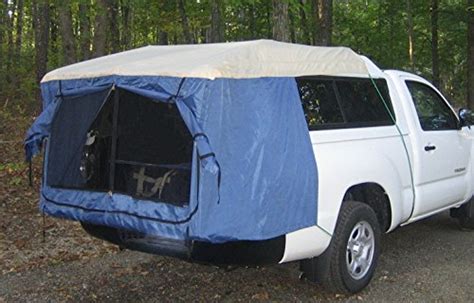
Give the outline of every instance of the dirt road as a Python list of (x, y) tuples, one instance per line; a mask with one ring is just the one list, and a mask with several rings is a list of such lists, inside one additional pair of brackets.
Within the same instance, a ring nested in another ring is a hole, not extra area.
[[(326, 293), (316, 285), (298, 279), (298, 264), (290, 264), (259, 268), (224, 269), (188, 263), (168, 258), (127, 251), (119, 251), (111, 247), (99, 249), (100, 253), (44, 263), (36, 267), (5, 271), (0, 277), (0, 302), (51, 302), (74, 301), (122, 302), (237, 301), (321, 302), (330, 301), (402, 302), (415, 301), (473, 302), (474, 298), (474, 232), (459, 231), (456, 222), (448, 217), (447, 212), (435, 217), (400, 229), (384, 237), (381, 257), (376, 275), (369, 288), (357, 295), (349, 297)], [(92, 247), (82, 248), (83, 245), (104, 246), (100, 241), (92, 240), (84, 245), (84, 240), (77, 243), (77, 249), (92, 250)], [(65, 222), (77, 233), (82, 233), (74, 222)], [(68, 250), (75, 247), (67, 245)]]

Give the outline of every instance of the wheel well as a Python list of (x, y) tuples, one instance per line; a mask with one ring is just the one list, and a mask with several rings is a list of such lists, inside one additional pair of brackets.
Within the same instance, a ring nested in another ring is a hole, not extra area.
[(390, 228), (391, 222), (391, 210), (390, 201), (388, 196), (383, 188), (379, 184), (373, 183), (362, 183), (351, 187), (347, 190), (344, 196), (343, 201), (358, 201), (364, 203), (368, 205), (373, 209), (377, 216), (382, 231), (386, 231)]

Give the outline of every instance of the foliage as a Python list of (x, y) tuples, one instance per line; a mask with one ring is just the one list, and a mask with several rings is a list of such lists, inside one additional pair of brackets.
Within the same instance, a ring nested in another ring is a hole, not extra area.
[[(185, 42), (183, 19), (176, 1), (170, 0), (153, 1), (141, 0), (102, 0), (107, 6), (105, 10), (99, 6), (100, 0), (70, 0), (66, 1), (50, 0), (1, 0), (0, 5), (0, 95), (10, 108), (18, 106), (36, 111), (39, 107), (36, 99), (37, 87), (35, 52), (34, 9), (37, 3), (49, 3), (50, 14), (47, 71), (65, 64), (66, 60), (59, 12), (70, 7), (75, 45), (76, 61), (82, 60), (85, 52), (94, 50), (93, 40), (82, 28), (87, 25), (92, 36), (97, 32), (95, 20), (99, 14), (108, 14), (106, 53), (160, 43), (179, 44)], [(408, 54), (407, 17), (409, 13), (405, 1), (377, 0), (338, 0), (333, 2), (333, 44), (347, 46), (371, 58), (382, 68), (411, 70)], [(467, 5), (464, 0), (441, 0), (439, 4), (439, 61), (442, 90), (460, 106), (465, 103), (467, 86)], [(272, 0), (223, 0), (218, 2), (222, 9), (222, 18), (224, 22), (224, 36), (226, 41), (233, 41), (268, 38), (272, 37)], [(430, 0), (413, 0), (412, 9), (414, 24), (414, 71), (430, 79), (432, 75)], [(317, 27), (315, 23), (315, 0), (285, 0), (289, 2), (290, 34), (292, 41), (298, 43), (315, 43), (313, 35)], [(209, 40), (209, 31), (211, 27), (211, 0), (183, 0), (185, 12), (193, 42), (204, 43)], [(87, 16), (81, 15), (80, 5), (87, 6)], [(118, 28), (117, 32), (112, 31), (114, 25)], [(19, 49), (14, 46), (21, 41)]]

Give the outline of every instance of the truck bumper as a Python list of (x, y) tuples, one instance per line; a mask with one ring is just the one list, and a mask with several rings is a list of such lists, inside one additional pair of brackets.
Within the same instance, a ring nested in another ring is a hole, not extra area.
[(274, 264), (278, 263), (283, 259), (285, 248), (285, 235), (266, 240), (256, 241), (234, 241), (222, 243), (214, 243), (193, 240), (187, 241), (170, 239), (156, 236), (150, 236), (133, 232), (116, 229), (111, 227), (82, 223), (83, 228), (91, 235), (95, 237), (112, 243), (124, 248), (154, 254), (174, 257), (188, 261), (220, 265), (229, 265), (252, 266)]

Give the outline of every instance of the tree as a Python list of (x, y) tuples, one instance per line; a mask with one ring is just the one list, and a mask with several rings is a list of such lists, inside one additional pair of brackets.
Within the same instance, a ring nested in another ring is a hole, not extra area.
[(467, 37), (468, 43), (467, 65), (468, 71), (467, 94), (468, 101), (467, 104), (468, 108), (474, 109), (474, 0), (468, 0), (468, 33)]
[(81, 60), (88, 60), (91, 56), (91, 35), (90, 12), (90, 3), (82, 0), (79, 4), (79, 10), (78, 14), (79, 24), (79, 29), (80, 33), (79, 38), (80, 48)]
[(222, 19), (222, 14), (220, 5), (219, 0), (211, 0), (211, 24), (209, 42), (213, 43), (218, 42), (223, 42), (224, 40), (224, 29)]
[(61, 9), (59, 9), (59, 25), (62, 42), (64, 57), (64, 64), (71, 64), (77, 62), (76, 51), (75, 36), (74, 36), (72, 20), (71, 7), (71, 0), (66, 0), (61, 2)]
[(108, 14), (109, 4), (107, 0), (97, 0), (97, 10), (94, 25), (93, 50), (93, 57), (98, 57), (102, 56), (106, 54), (106, 49), (107, 29), (109, 28), (108, 21), (109, 21)]
[(132, 6), (130, 0), (122, 0), (121, 4), (122, 14), (122, 21), (123, 27), (122, 32), (121, 45), (123, 50), (127, 50), (131, 48), (132, 36)]
[(328, 46), (332, 44), (333, 18), (333, 4), (332, 0), (313, 0), (312, 3), (314, 26), (313, 24), (313, 40), (315, 45), (324, 46)]
[[(49, 1), (43, 0), (33, 2), (33, 24), (35, 41), (36, 80), (38, 84), (46, 73), (47, 69), (48, 57), (49, 35), (50, 17), (50, 10)], [(38, 89), (37, 96), (38, 100), (40, 100), (40, 95)]]
[(436, 87), (440, 86), (439, 62), (438, 41), (438, 25), (439, 5), (438, 0), (431, 0), (431, 42), (432, 64), (432, 79), (433, 83)]
[(289, 7), (288, 12), (289, 22), (289, 26), (290, 42), (295, 43), (296, 43), (296, 32), (295, 17), (293, 12)]
[(318, 27), (320, 31), (318, 45), (328, 46), (332, 44), (332, 15), (333, 5), (332, 0), (319, 0), (318, 10), (319, 14), (319, 19), (320, 23)]
[(288, 2), (283, 0), (272, 0), (272, 33), (273, 39), (280, 41), (289, 42), (290, 40), (289, 25)]
[[(4, 0), (0, 2), (0, 71), (4, 72), (3, 71), (3, 62), (4, 64), (3, 55), (3, 50), (4, 30), (6, 21), (8, 0)], [(1, 84), (0, 82), (0, 86), (1, 88)]]
[(60, 64), (63, 64), (63, 53), (61, 49), (62, 48), (60, 36), (59, 19), (58, 8), (55, 1), (50, 1), (49, 4), (49, 36), (48, 43), (49, 47), (48, 52), (48, 65), (53, 66), (60, 66)]
[(108, 23), (109, 27), (109, 37), (108, 41), (109, 45), (109, 48), (112, 53), (120, 52), (120, 33), (118, 16), (119, 14), (119, 4), (118, 0), (108, 0), (108, 9), (109, 15), (108, 13), (109, 21)]
[(409, 60), (411, 68), (411, 71), (413, 72), (415, 71), (415, 67), (414, 46), (414, 32), (413, 17), (413, 13), (412, 4), (411, 0), (407, 0), (406, 3), (407, 14), (408, 40), (408, 50)]
[(24, 8), (24, 4), (23, 0), (18, 0), (17, 5), (16, 29), (15, 32), (16, 36), (15, 45), (15, 58), (19, 58), (17, 62), (19, 65), (21, 56), (21, 51), (23, 32), (23, 24)]
[(188, 22), (188, 18), (186, 12), (185, 4), (185, 0), (177, 0), (178, 8), (181, 19), (182, 28), (186, 44), (190, 44), (194, 43), (194, 41), (191, 35), (189, 26)]
[(9, 59), (7, 61), (6, 67), (6, 71), (5, 75), (7, 84), (12, 82), (12, 62), (14, 58), (14, 24), (16, 13), (16, 6), (15, 2), (12, 1), (8, 3), (9, 16), (7, 24), (7, 55)]
[(305, 8), (306, 6), (306, 0), (300, 0), (299, 5), (299, 9), (300, 25), (302, 33), (302, 40), (304, 44), (306, 44), (310, 45), (311, 43), (310, 33), (308, 24), (307, 19)]
[(381, 68), (413, 70), (425, 77), (430, 78), (458, 105), (474, 98), (474, 64), (472, 24), (472, 10), (466, 11), (466, 3), (473, 7), (472, 0), (419, 0), (394, 1), (390, 0), (271, 0), (163, 0), (159, 1), (123, 0), (0, 0), (0, 97), (32, 99), (33, 89), (25, 89), (29, 83), (37, 83), (48, 69), (54, 69), (66, 64), (148, 44), (166, 44), (199, 43), (269, 38), (300, 43), (319, 45), (345, 45), (373, 59)]

